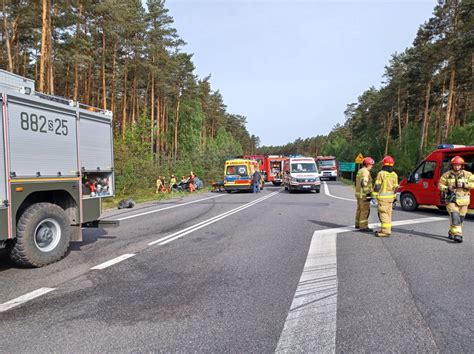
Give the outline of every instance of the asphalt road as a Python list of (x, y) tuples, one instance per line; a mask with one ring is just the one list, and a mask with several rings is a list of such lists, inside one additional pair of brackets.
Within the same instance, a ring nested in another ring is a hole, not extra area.
[[(447, 239), (448, 215), (437, 210), (425, 209), (410, 213), (394, 210), (394, 229), (391, 237), (382, 239), (352, 229), (355, 204), (352, 188), (336, 182), (327, 182), (328, 189), (319, 193), (289, 193), (278, 187), (269, 186), (260, 194), (234, 193), (206, 193), (164, 202), (147, 203), (130, 210), (108, 212), (106, 218), (122, 219), (119, 229), (88, 229), (84, 231), (84, 242), (74, 245), (65, 259), (40, 269), (20, 269), (11, 264), (4, 253), (0, 253), (0, 352), (286, 352), (382, 352), (472, 352), (474, 348), (473, 250), (474, 246), (474, 217), (465, 222), (465, 243), (455, 244)], [(372, 209), (370, 221), (377, 222), (376, 210)]]

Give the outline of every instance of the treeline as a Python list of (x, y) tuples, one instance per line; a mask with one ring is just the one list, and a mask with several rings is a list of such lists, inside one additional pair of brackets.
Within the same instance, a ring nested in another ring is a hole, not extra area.
[(355, 156), (359, 153), (372, 156), (379, 162), (385, 153), (393, 155), (396, 161), (396, 168), (403, 174), (412, 169), (417, 161), (440, 143), (467, 144), (474, 145), (473, 81), (474, 59), (474, 1), (451, 0), (438, 2), (430, 19), (421, 25), (412, 46), (401, 53), (394, 54), (385, 69), (384, 82), (380, 89), (372, 87), (362, 93), (357, 102), (348, 104), (344, 114), (346, 119), (344, 124), (338, 125), (326, 136), (319, 136), (303, 140), (299, 139), (282, 147), (262, 147), (260, 151), (268, 153), (276, 153), (289, 151), (314, 155), (320, 154), (337, 156), (341, 161), (354, 161)]
[(113, 112), (117, 190), (129, 194), (138, 188), (149, 187), (157, 175), (188, 174), (192, 170), (206, 181), (221, 174), (225, 157), (254, 152), (259, 139), (246, 131), (246, 117), (228, 113), (221, 94), (211, 87), (210, 77), (196, 78), (191, 54), (181, 51), (185, 42), (179, 37), (163, 0), (147, 0), (145, 8), (140, 0), (35, 0), (3, 0), (0, 64), (4, 69), (36, 80), (37, 91), (62, 96)]

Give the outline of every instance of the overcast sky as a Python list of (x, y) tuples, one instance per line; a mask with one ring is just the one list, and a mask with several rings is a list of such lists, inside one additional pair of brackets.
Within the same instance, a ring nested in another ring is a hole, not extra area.
[(254, 0), (167, 0), (166, 5), (175, 21), (174, 25), (180, 36), (188, 43), (182, 50), (194, 54), (193, 61), (196, 67), (196, 73), (201, 79), (211, 73), (211, 86), (222, 93), (228, 112), (246, 116), (250, 133), (260, 137), (261, 145), (283, 145), (298, 139), (329, 133), (335, 124), (344, 122), (343, 112), (348, 104), (356, 101), (358, 96), (371, 86), (380, 87), (385, 66), (393, 53), (403, 51), (412, 44), (419, 26), (429, 19), (436, 4), (435, 0), (403, 1), (384, 1)]

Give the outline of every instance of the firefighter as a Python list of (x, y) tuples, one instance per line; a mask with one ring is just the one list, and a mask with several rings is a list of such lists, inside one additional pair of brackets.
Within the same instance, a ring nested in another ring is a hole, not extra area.
[(390, 156), (385, 156), (382, 161), (382, 169), (377, 175), (372, 196), (377, 199), (378, 205), (378, 213), (381, 224), (381, 229), (374, 234), (378, 237), (388, 237), (391, 233), (391, 224), (393, 204), (396, 198), (396, 190), (398, 186), (398, 175), (393, 171), (394, 159)]
[(474, 176), (471, 172), (464, 170), (465, 161), (461, 156), (456, 156), (451, 159), (451, 169), (442, 175), (439, 182), (439, 189), (443, 192), (448, 211), (450, 218), (450, 227), (448, 233), (448, 237), (456, 242), (463, 242), (462, 227), (468, 208), (470, 201), (470, 189), (474, 189)]
[(358, 172), (356, 178), (356, 192), (357, 206), (355, 218), (355, 228), (362, 232), (372, 232), (373, 230), (368, 227), (368, 220), (370, 212), (370, 207), (371, 193), (373, 192), (372, 179), (370, 172), (375, 164), (374, 160), (370, 157), (366, 157), (363, 161), (363, 166)]

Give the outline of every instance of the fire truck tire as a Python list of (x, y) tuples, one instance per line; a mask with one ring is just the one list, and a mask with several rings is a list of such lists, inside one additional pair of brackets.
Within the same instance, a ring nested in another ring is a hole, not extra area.
[(405, 193), (401, 195), (400, 203), (403, 210), (408, 211), (413, 211), (417, 209), (418, 207), (418, 205), (414, 196), (410, 193)]
[(230, 194), (232, 191), (233, 190), (226, 190), (226, 192)]
[(446, 211), (447, 207), (446, 209), (446, 205), (438, 205), (437, 207), (439, 210)]
[(17, 236), (15, 242), (10, 250), (10, 256), (12, 260), (20, 266), (29, 267), (41, 267), (59, 260), (66, 254), (70, 241), (70, 223), (64, 210), (56, 204), (48, 203), (36, 203), (26, 209), (19, 219), (17, 226)]

